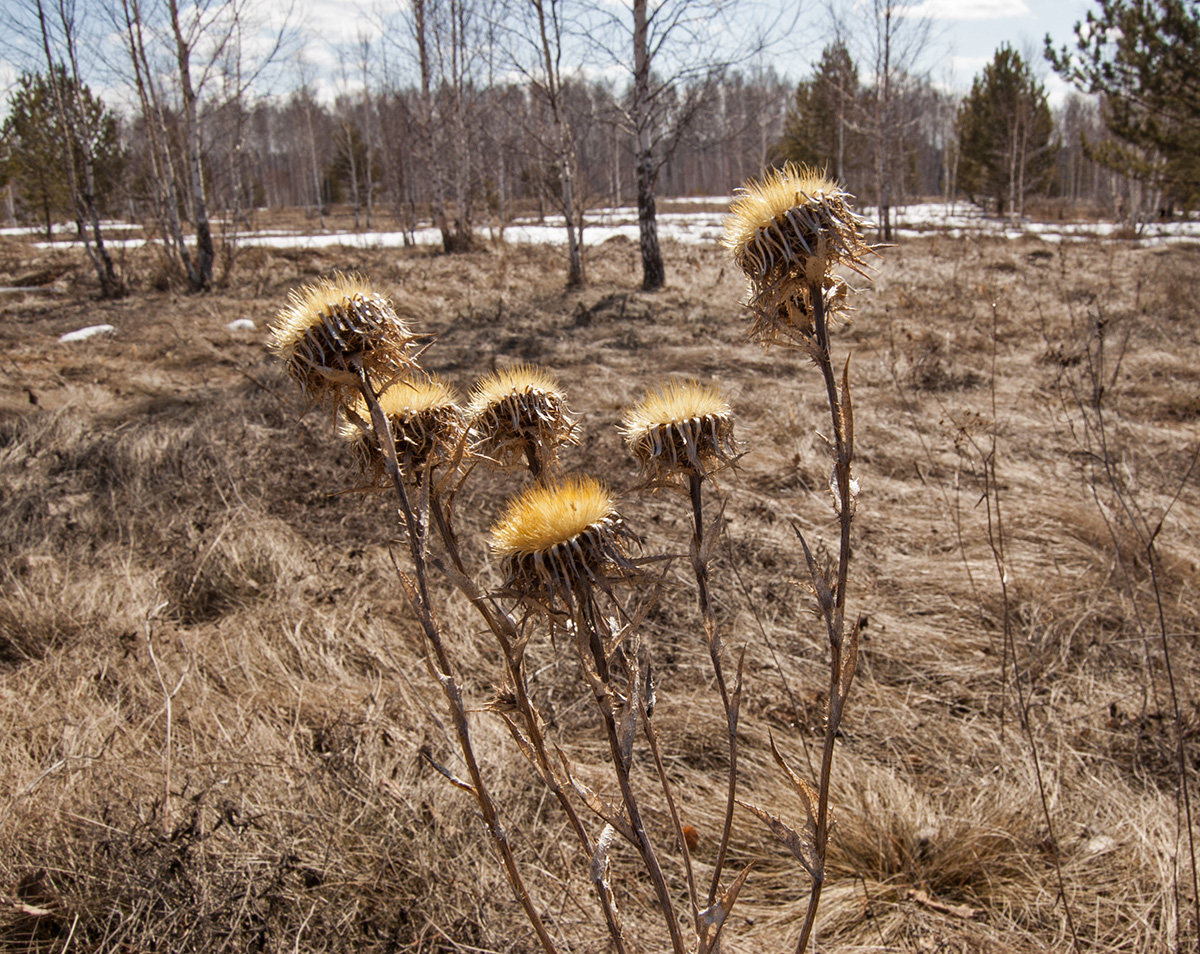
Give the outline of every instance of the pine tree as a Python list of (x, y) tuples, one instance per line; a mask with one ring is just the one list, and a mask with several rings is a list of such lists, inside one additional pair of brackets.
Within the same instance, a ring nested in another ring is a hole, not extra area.
[(847, 168), (861, 152), (863, 136), (852, 126), (852, 114), (860, 90), (857, 69), (844, 43), (840, 40), (824, 48), (812, 78), (798, 84), (793, 105), (787, 117), (782, 138), (776, 149), (777, 158), (825, 170), (843, 184), (847, 182)]
[(1189, 208), (1200, 202), (1200, 0), (1098, 0), (1099, 12), (1088, 12), (1085, 22), (1076, 24), (1076, 50), (1054, 49), (1050, 37), (1046, 37), (1046, 55), (1057, 72), (1081, 91), (1100, 95), (1104, 122), (1115, 140), (1090, 146), (1091, 157), (1124, 174), (1162, 188), (1167, 203), (1178, 202)]
[(1044, 188), (1053, 169), (1059, 147), (1044, 87), (1033, 76), (1029, 67), (1009, 45), (1004, 44), (997, 51), (992, 61), (975, 79), (970, 93), (960, 107), (957, 124), (960, 145), (959, 186), (975, 199), (995, 199), (998, 214), (1022, 214), (1026, 195)]
[[(70, 134), (64, 131), (56, 107), (53, 88), (43, 74), (22, 74), (9, 100), (9, 114), (0, 130), (7, 152), (5, 172), (16, 186), (17, 194), (26, 209), (42, 218), (49, 238), (55, 216), (75, 217), (67, 174), (68, 154), (81, 177), (81, 144)], [(68, 124), (73, 132), (91, 129), (96, 178), (96, 200), (101, 209), (114, 194), (122, 177), (126, 159), (120, 140), (117, 118), (86, 85), (76, 93), (75, 85), (64, 69), (58, 68), (56, 77), (68, 115)], [(80, 107), (85, 115), (75, 115)]]

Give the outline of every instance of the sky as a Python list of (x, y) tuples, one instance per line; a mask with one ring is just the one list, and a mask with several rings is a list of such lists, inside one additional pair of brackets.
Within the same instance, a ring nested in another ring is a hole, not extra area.
[(1074, 25), (1084, 19), (1088, 10), (1098, 5), (1091, 0), (922, 0), (912, 8), (913, 12), (928, 18), (937, 44), (945, 50), (943, 61), (930, 63), (934, 82), (947, 82), (943, 77), (948, 74), (948, 85), (960, 92), (969, 92), (972, 79), (991, 59), (1001, 43), (1006, 42), (1023, 55), (1028, 51), (1036, 74), (1044, 81), (1051, 104), (1059, 104), (1070, 89), (1049, 67), (1042, 55), (1045, 35), (1050, 34), (1056, 47), (1074, 44)]
[[(1060, 104), (1069, 90), (1041, 56), (1047, 32), (1057, 45), (1073, 43), (1073, 27), (1098, 0), (901, 0), (897, 9), (912, 23), (924, 23), (930, 30), (920, 65), (936, 85), (962, 94), (969, 91), (973, 77), (991, 60), (1000, 43), (1007, 42), (1025, 56), (1045, 86), (1052, 105)], [(353, 51), (360, 37), (370, 37), (379, 51), (380, 10), (399, 11), (404, 0), (304, 0), (291, 6), (291, 21), (307, 39), (302, 54), (293, 49), (275, 75), (273, 85), (282, 88), (293, 86), (301, 72), (308, 73), (329, 100), (339, 91), (353, 91), (359, 84), (353, 64), (358, 55)], [(852, 51), (865, 32), (872, 0), (749, 0), (760, 17), (790, 26), (786, 35), (764, 55), (756, 58), (756, 65), (770, 66), (794, 81), (805, 77), (831, 35), (827, 10), (831, 5), (839, 10)], [(0, 41), (0, 94), (7, 93), (21, 66), (17, 55), (5, 56), (5, 44)], [(629, 0), (591, 0), (598, 4), (628, 6)], [(97, 0), (82, 0), (84, 12)], [(860, 76), (867, 73), (859, 52)], [(114, 88), (105, 99), (119, 100)], [(91, 81), (104, 93), (106, 83)], [(336, 47), (342, 47), (341, 63)]]

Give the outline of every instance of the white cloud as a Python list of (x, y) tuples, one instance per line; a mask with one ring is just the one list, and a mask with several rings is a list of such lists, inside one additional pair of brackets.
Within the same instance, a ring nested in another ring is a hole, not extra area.
[(907, 17), (921, 17), (933, 20), (989, 20), (1006, 18), (1031, 16), (1031, 10), (1024, 0), (919, 0), (921, 2), (899, 8), (898, 12)]

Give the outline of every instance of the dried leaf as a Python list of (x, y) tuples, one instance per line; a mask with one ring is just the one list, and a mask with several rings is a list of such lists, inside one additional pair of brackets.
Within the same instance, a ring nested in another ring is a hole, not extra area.
[(610, 803), (584, 783), (576, 779), (572, 773), (569, 761), (561, 750), (557, 750), (567, 780), (576, 793), (590, 810), (608, 825), (612, 827), (632, 844), (640, 845), (630, 823)]
[(819, 863), (812, 845), (797, 832), (776, 816), (764, 810), (738, 799), (737, 803), (763, 821), (793, 854), (811, 876), (815, 878)]
[(700, 924), (700, 936), (696, 954), (706, 954), (715, 949), (722, 928), (753, 865), (751, 862), (742, 870), (733, 883), (714, 904), (699, 912)]
[(769, 743), (772, 754), (776, 762), (789, 778), (805, 806), (807, 817), (807, 825), (811, 831), (815, 832), (816, 823), (815, 819), (818, 812), (819, 797), (807, 782), (795, 774), (779, 752), (774, 739), (773, 733), (769, 732)]
[(846, 654), (839, 676), (839, 690), (843, 700), (848, 694), (856, 671), (860, 638), (861, 616), (855, 622), (851, 632), (850, 639), (846, 648)]
[(840, 409), (840, 415), (843, 432), (843, 440), (848, 452), (852, 451), (854, 434), (853, 409), (848, 373), (850, 359), (847, 357), (843, 370)]
[(459, 778), (449, 769), (438, 762), (433, 758), (431, 749), (427, 746), (423, 746), (420, 750), (420, 754), (431, 766), (456, 787), (470, 794), (474, 797), (476, 794), (473, 786)]

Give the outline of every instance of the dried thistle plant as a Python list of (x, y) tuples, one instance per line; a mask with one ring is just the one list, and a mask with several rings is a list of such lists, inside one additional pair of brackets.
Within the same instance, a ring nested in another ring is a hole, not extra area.
[(737, 731), (741, 700), (744, 653), (739, 657), (735, 683), (731, 692), (724, 672), (723, 647), (709, 593), (709, 570), (712, 553), (719, 538), (718, 528), (706, 527), (703, 509), (703, 483), (711, 479), (720, 469), (734, 465), (739, 456), (733, 432), (733, 412), (716, 387), (690, 383), (670, 382), (648, 393), (642, 402), (623, 415), (622, 434), (652, 487), (682, 482), (687, 486), (692, 506), (693, 528), (690, 555), (704, 625), (706, 641), (726, 719), (729, 753), (727, 800), (721, 837), (707, 899), (710, 907), (717, 902), (732, 829), (738, 778), (738, 746)]
[[(744, 651), (728, 680), (724, 647), (709, 591), (710, 566), (721, 522), (705, 525), (704, 486), (717, 493), (714, 478), (739, 460), (732, 409), (716, 387), (693, 382), (664, 383), (624, 415), (621, 432), (649, 488), (685, 488), (692, 504), (693, 530), (690, 552), (708, 648), (728, 732), (729, 769), (724, 824), (707, 890), (699, 889), (690, 854), (700, 845), (681, 821), (654, 720), (657, 691), (640, 637), (646, 606), (635, 590), (647, 578), (627, 548), (632, 539), (610, 491), (593, 477), (558, 477), (560, 450), (577, 440), (577, 422), (557, 381), (545, 369), (524, 365), (490, 374), (476, 385), (464, 412), (447, 386), (418, 369), (412, 352), (413, 332), (362, 279), (339, 276), (298, 292), (273, 329), (275, 348), (310, 401), (331, 400), (344, 416), (343, 435), (367, 480), (376, 485), (390, 483), (398, 498), (411, 565), (397, 571), (422, 632), (426, 666), (440, 688), (467, 775), (462, 778), (427, 755), (436, 769), (473, 797), (513, 891), (546, 954), (560, 950), (533, 897), (475, 751), (468, 711), (454, 661), (454, 634), (446, 633), (433, 604), (429, 573), (438, 569), (479, 614), (499, 649), (494, 694), (474, 709), (503, 721), (517, 750), (535, 771), (568, 820), (616, 953), (627, 952), (609, 869), (611, 856), (622, 844), (633, 850), (653, 890), (672, 954), (713, 954), (750, 867), (723, 882), (739, 786), (738, 734)], [(788, 168), (740, 198), (726, 240), (750, 279), (756, 333), (763, 341), (805, 348), (826, 377), (833, 423), (834, 495), (843, 533), (837, 572), (818, 567), (802, 537), (812, 580), (829, 632), (834, 676), (821, 777), (816, 788), (791, 775), (809, 816), (799, 832), (761, 809), (745, 806), (786, 837), (813, 879), (813, 891), (799, 947), (802, 952), (813, 924), (823, 878), (833, 742), (854, 668), (858, 629), (845, 634), (844, 613), (850, 524), (857, 487), (850, 474), (854, 427), (846, 372), (839, 393), (828, 354), (828, 316), (845, 307), (849, 286), (831, 270), (838, 263), (859, 270), (868, 247), (845, 194), (825, 181)], [(585, 783), (553, 739), (531, 688), (524, 649), (539, 628), (567, 640), (595, 704), (618, 793), (611, 801)], [(524, 462), (537, 482), (512, 500), (492, 526), (489, 550), (499, 558), (504, 581), (490, 593), (477, 582), (449, 516), (453, 498), (473, 469), (452, 467), (468, 451), (506, 468)], [(678, 915), (679, 887), (671, 884), (641, 807), (649, 800), (669, 817), (681, 853), (692, 928)], [(653, 771), (636, 771), (635, 746), (643, 738)], [(459, 477), (433, 477), (439, 466)]]
[[(408, 376), (395, 381), (379, 395), (379, 404), (389, 423), (396, 446), (400, 471), (408, 479), (414, 479), (423, 467), (453, 461), (458, 454), (465, 436), (464, 416), (454, 391), (435, 376)], [(370, 422), (370, 407), (360, 394), (346, 406), (347, 419), (339, 430), (360, 472), (371, 486), (386, 484), (386, 461)]]
[(414, 338), (405, 320), (398, 316), (392, 305), (361, 276), (337, 273), (291, 293), (288, 307), (280, 312), (271, 325), (272, 347), (311, 404), (327, 400), (337, 404), (357, 389), (360, 376), (364, 371), (385, 382), (398, 373), (417, 368), (413, 354)]
[(480, 380), (472, 391), (467, 414), (477, 453), (504, 467), (511, 467), (523, 457), (535, 478), (557, 466), (559, 448), (564, 444), (577, 443), (577, 422), (567, 406), (565, 394), (553, 376), (539, 367), (523, 364), (491, 373)]
[(831, 270), (839, 264), (867, 278), (865, 256), (876, 250), (864, 241), (863, 230), (866, 224), (847, 203), (852, 197), (826, 177), (803, 166), (788, 165), (767, 175), (761, 182), (749, 181), (732, 205), (722, 241), (749, 280), (749, 294), (745, 303), (756, 319), (751, 334), (767, 344), (807, 339), (816, 333), (817, 298), (826, 324), (846, 313), (849, 285)]
[(647, 393), (643, 401), (625, 413), (621, 429), (624, 439), (641, 466), (643, 475), (653, 485), (667, 484), (691, 477), (708, 478), (737, 459), (737, 446), (733, 436), (732, 410), (716, 387), (695, 382), (671, 381)]
[(564, 610), (572, 616), (592, 602), (594, 588), (608, 589), (611, 575), (632, 569), (624, 547), (628, 536), (610, 493), (600, 481), (587, 477), (572, 477), (563, 482), (532, 486), (512, 501), (492, 530), (491, 547), (501, 558), (505, 577), (504, 588), (525, 602), (552, 612)]
[(788, 845), (810, 876), (812, 890), (797, 944), (797, 954), (804, 953), (812, 934), (824, 882), (829, 828), (829, 792), (835, 742), (856, 669), (859, 640), (858, 622), (847, 628), (846, 615), (851, 528), (860, 484), (852, 475), (854, 425), (847, 359), (839, 386), (830, 354), (830, 318), (845, 312), (849, 286), (832, 270), (839, 265), (864, 275), (865, 255), (876, 250), (863, 239), (864, 222), (849, 207), (850, 196), (832, 182), (806, 168), (789, 165), (760, 181), (748, 183), (732, 206), (723, 242), (746, 275), (750, 286), (745, 304), (754, 316), (753, 334), (765, 344), (781, 343), (803, 349), (818, 367), (824, 381), (833, 434), (824, 440), (834, 463), (829, 485), (841, 532), (836, 566), (819, 564), (798, 527), (794, 527), (806, 557), (812, 589), (825, 625), (829, 647), (830, 683), (820, 773), (816, 789), (794, 773), (773, 745), (773, 756), (792, 784), (805, 809), (805, 822), (796, 829), (761, 807), (745, 805)]

